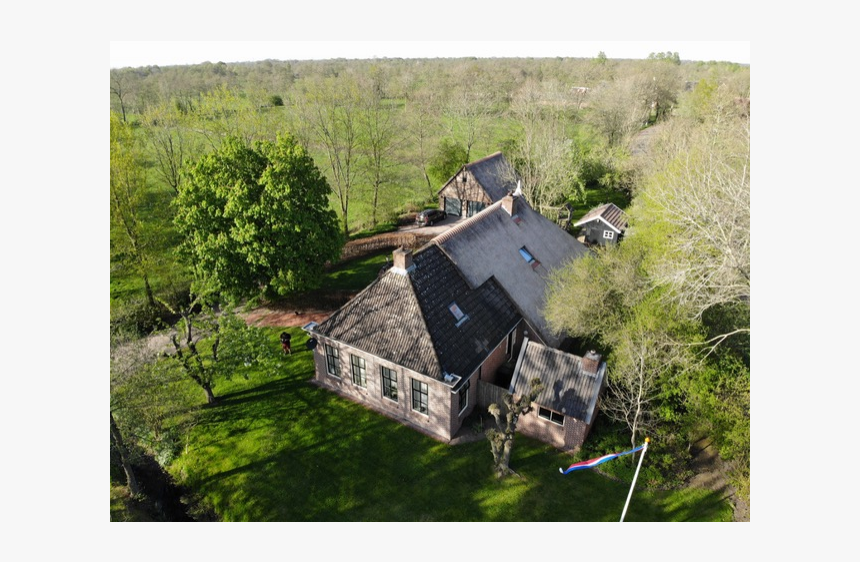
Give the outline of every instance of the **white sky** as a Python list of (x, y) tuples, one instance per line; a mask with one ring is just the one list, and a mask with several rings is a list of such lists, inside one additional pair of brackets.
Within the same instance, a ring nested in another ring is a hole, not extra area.
[(678, 52), (683, 60), (716, 60), (750, 64), (750, 41), (677, 41), (660, 41), (110, 41), (110, 68), (154, 65), (168, 66), (222, 61), (228, 63), (265, 60), (298, 60), (343, 58), (354, 59), (385, 58), (424, 58), (472, 56), (479, 57), (571, 57), (592, 58), (602, 51), (610, 58), (644, 59), (652, 52)]

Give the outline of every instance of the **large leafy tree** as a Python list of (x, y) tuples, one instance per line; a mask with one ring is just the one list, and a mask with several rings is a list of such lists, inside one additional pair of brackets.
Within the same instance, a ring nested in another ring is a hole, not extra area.
[(330, 187), (308, 153), (292, 136), (282, 135), (274, 142), (262, 141), (250, 146), (233, 137), (227, 137), (217, 150), (200, 158), (192, 168), (175, 201), (177, 227), (183, 237), (181, 251), (198, 276), (224, 296), (233, 298), (254, 297), (270, 291), (281, 295), (318, 286), (325, 263), (338, 258), (342, 242), (335, 213), (328, 206)]

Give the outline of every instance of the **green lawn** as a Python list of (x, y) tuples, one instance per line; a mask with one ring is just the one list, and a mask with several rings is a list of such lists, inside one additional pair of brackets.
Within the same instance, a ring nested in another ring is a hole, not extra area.
[(320, 288), (319, 292), (348, 291), (358, 292), (367, 287), (378, 275), (381, 268), (392, 255), (391, 250), (384, 250), (371, 255), (339, 263), (327, 272)]
[[(492, 475), (490, 449), (485, 441), (455, 446), (444, 445), (352, 402), (309, 384), (312, 377), (312, 353), (305, 348), (307, 337), (300, 329), (292, 329), (295, 353), (281, 360), (275, 374), (248, 372), (248, 379), (236, 377), (215, 387), (220, 404), (201, 408), (200, 422), (192, 429), (182, 455), (171, 464), (170, 471), (180, 482), (194, 490), (224, 521), (618, 521), (630, 484), (611, 480), (591, 470), (562, 476), (557, 469), (569, 465), (573, 458), (541, 443), (518, 435), (511, 466), (522, 476), (499, 481)], [(719, 495), (700, 490), (667, 492), (636, 489), (625, 520), (632, 521), (726, 521), (731, 519), (731, 508)], [(278, 349), (276, 328), (269, 331), (273, 349)]]

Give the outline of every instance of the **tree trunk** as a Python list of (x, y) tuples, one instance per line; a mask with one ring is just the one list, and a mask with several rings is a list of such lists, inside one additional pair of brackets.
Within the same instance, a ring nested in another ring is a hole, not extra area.
[(510, 461), (512, 452), (513, 440), (513, 435), (509, 435), (511, 436), (506, 436), (506, 438), (502, 455), (502, 461), (499, 469), (503, 469), (506, 473), (510, 472)]
[(156, 305), (153, 292), (147, 274), (143, 272), (143, 278), (145, 285), (145, 290), (148, 302), (150, 306), (154, 308)]
[(110, 418), (110, 426), (111, 436), (119, 453), (122, 466), (126, 475), (127, 483), (132, 497), (139, 496), (141, 491), (135, 476), (125, 447), (119, 429), (111, 411)]
[(422, 168), (423, 175), (427, 185), (429, 194), (430, 194), (430, 198), (432, 199), (434, 198), (436, 194), (433, 188), (432, 183), (426, 171)]
[(374, 185), (372, 204), (372, 228), (376, 229), (377, 223), (377, 212), (378, 202), (379, 186), (379, 182)]
[(209, 383), (204, 383), (201, 385), (206, 395), (208, 405), (216, 404), (217, 400), (213, 392)]

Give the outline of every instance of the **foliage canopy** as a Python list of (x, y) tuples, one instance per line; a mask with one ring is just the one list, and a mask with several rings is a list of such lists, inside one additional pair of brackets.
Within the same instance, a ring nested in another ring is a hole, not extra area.
[(260, 141), (249, 147), (236, 138), (227, 138), (217, 150), (200, 158), (192, 168), (174, 203), (176, 208), (175, 222), (184, 239), (180, 251), (198, 275), (209, 280), (224, 296), (251, 297), (270, 291), (281, 295), (314, 287), (320, 283), (324, 263), (338, 258), (342, 243), (336, 216), (328, 205), (329, 185), (304, 148), (288, 135), (282, 135), (274, 142)]

